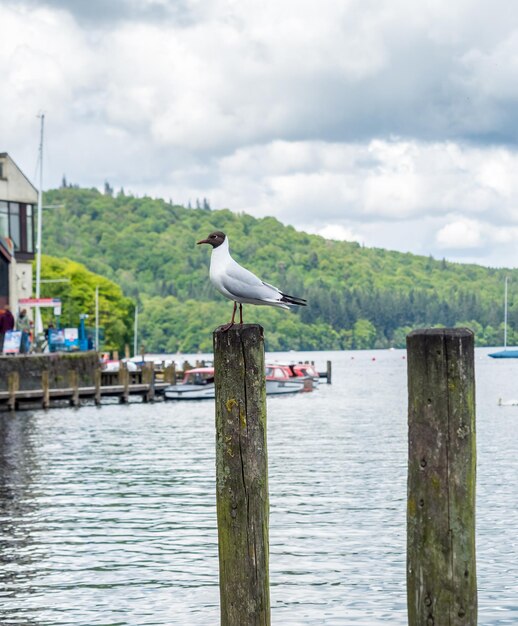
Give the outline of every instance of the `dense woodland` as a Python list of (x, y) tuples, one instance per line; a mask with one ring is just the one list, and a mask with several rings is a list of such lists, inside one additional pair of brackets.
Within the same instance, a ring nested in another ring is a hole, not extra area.
[[(107, 340), (110, 345), (130, 342), (134, 307), (138, 302), (140, 339), (148, 351), (165, 352), (211, 350), (212, 330), (229, 319), (233, 305), (214, 290), (208, 280), (210, 248), (196, 246), (196, 242), (215, 229), (227, 233), (234, 258), (260, 276), (289, 293), (306, 298), (310, 305), (295, 312), (245, 305), (245, 321), (264, 324), (268, 350), (404, 347), (406, 334), (413, 328), (425, 326), (467, 326), (476, 331), (477, 345), (501, 345), (503, 341), (503, 292), (505, 275), (510, 277), (508, 344), (518, 343), (518, 278), (518, 270), (493, 269), (360, 246), (356, 243), (334, 241), (300, 232), (270, 217), (260, 219), (226, 210), (211, 210), (206, 200), (197, 208), (186, 208), (166, 201), (125, 195), (122, 191), (114, 195), (110, 188), (103, 194), (97, 190), (65, 187), (45, 193), (45, 204), (56, 206), (44, 213), (43, 251), (69, 261), (46, 260), (46, 276), (60, 276), (70, 270), (70, 260), (80, 263), (103, 279), (87, 274), (85, 296), (79, 296), (80, 288), (67, 294), (63, 284), (45, 284), (43, 295), (68, 297), (69, 314), (74, 315), (81, 308), (93, 316), (93, 283), (107, 278), (106, 289), (118, 295), (105, 299), (102, 307)], [(110, 318), (118, 322), (110, 329)]]

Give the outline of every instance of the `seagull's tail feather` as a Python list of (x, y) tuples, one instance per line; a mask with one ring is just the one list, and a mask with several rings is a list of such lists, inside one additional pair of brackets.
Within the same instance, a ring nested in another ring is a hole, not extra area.
[(307, 306), (307, 301), (304, 299), (288, 295), (281, 292), (280, 292), (282, 297), (280, 302), (286, 303), (290, 305)]

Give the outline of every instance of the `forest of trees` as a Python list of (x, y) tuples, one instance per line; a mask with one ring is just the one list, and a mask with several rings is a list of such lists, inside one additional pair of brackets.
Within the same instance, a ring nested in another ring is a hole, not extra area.
[[(199, 208), (187, 208), (147, 197), (139, 198), (118, 192), (101, 193), (97, 190), (68, 186), (45, 193), (45, 203), (59, 207), (46, 212), (43, 234), (43, 250), (83, 264), (91, 271), (119, 285), (131, 306), (139, 305), (141, 338), (148, 351), (164, 352), (210, 350), (212, 329), (230, 318), (232, 305), (215, 291), (208, 280), (209, 249), (197, 247), (195, 242), (214, 230), (222, 230), (228, 235), (233, 256), (246, 267), (287, 292), (307, 299), (310, 305), (296, 312), (279, 311), (266, 307), (245, 306), (245, 321), (264, 324), (268, 350), (404, 347), (406, 334), (413, 328), (427, 326), (467, 326), (476, 331), (477, 345), (500, 345), (503, 340), (503, 288), (505, 275), (510, 277), (509, 306), (509, 344), (518, 342), (518, 298), (514, 296), (513, 284), (518, 283), (518, 270), (493, 269), (360, 246), (356, 243), (334, 241), (297, 231), (272, 217), (259, 219), (227, 210), (211, 210), (207, 203), (198, 203)], [(45, 295), (53, 296), (58, 287), (48, 284)], [(130, 320), (131, 311), (120, 318)]]

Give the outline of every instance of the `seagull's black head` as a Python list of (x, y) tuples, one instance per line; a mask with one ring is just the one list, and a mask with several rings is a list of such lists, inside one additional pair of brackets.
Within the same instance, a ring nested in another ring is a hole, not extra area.
[(203, 243), (210, 244), (214, 248), (219, 246), (226, 240), (226, 236), (223, 232), (219, 231), (215, 231), (208, 236), (207, 239), (202, 240), (197, 242), (197, 244), (205, 244)]

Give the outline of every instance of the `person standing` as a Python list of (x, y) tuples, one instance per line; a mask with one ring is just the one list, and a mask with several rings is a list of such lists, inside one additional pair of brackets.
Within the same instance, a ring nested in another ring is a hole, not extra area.
[(30, 337), (31, 327), (29, 318), (26, 309), (21, 309), (19, 313), (17, 318), (16, 325), (17, 330), (21, 331), (22, 333), (20, 349), (20, 353), (28, 354), (30, 347)]
[(4, 343), (5, 333), (14, 329), (15, 321), (13, 316), (8, 305), (4, 306), (3, 314), (0, 315), (0, 352), (2, 352)]

